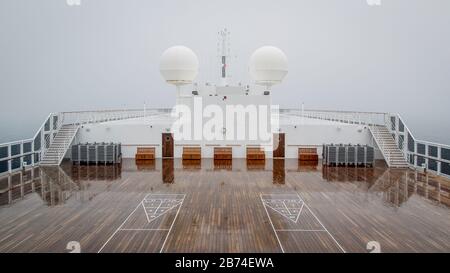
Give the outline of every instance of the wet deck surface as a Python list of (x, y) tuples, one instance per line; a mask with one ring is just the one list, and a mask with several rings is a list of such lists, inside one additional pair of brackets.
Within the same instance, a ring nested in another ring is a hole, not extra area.
[(341, 252), (367, 252), (367, 242), (378, 241), (382, 252), (450, 252), (450, 181), (409, 171), (387, 169), (383, 163), (377, 163), (375, 168), (300, 166), (297, 160), (266, 160), (264, 164), (237, 159), (220, 162), (204, 159), (200, 162), (174, 160), (158, 160), (136, 165), (134, 160), (124, 160), (122, 166), (76, 166), (66, 163), (60, 168), (39, 168), (0, 179), (0, 252), (69, 252), (66, 245), (71, 241), (80, 242), (81, 252)]

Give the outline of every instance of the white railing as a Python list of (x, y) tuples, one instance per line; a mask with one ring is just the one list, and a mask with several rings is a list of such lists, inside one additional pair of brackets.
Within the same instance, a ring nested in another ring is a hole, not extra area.
[(0, 174), (6, 173), (10, 173), (14, 171), (19, 170), (26, 166), (35, 166), (41, 160), (42, 156), (51, 144), (56, 133), (62, 125), (61, 113), (51, 113), (44, 122), (35, 134), (33, 138), (10, 142), (0, 144)]
[(352, 124), (375, 125), (384, 125), (386, 122), (389, 113), (373, 112), (366, 112), (344, 111), (322, 110), (312, 110), (284, 109), (280, 109), (280, 113), (296, 114), (304, 117), (325, 120), (338, 122)]
[(63, 120), (63, 124), (82, 124), (104, 122), (127, 119), (145, 117), (160, 114), (170, 113), (171, 109), (167, 108), (154, 108), (152, 109), (136, 109), (114, 110), (86, 111), (62, 112)]
[(141, 109), (137, 110), (117, 110), (95, 111), (89, 111), (67, 112), (62, 112), (64, 124), (78, 124), (78, 125), (82, 124), (103, 122), (133, 118), (144, 117), (146, 114), (144, 110)]
[[(395, 114), (379, 112), (331, 111), (333, 110), (310, 110), (286, 109), (279, 112), (296, 113), (301, 116), (310, 118), (326, 120), (351, 124), (361, 124), (370, 126), (373, 134), (380, 134), (376, 125), (386, 126), (392, 135), (397, 146), (403, 154), (406, 160), (411, 167), (418, 168), (424, 167), (428, 170), (440, 175), (450, 178), (450, 145), (448, 145), (416, 139), (408, 128), (399, 114)], [(380, 137), (380, 143), (378, 143), (379, 148), (383, 148), (385, 144)], [(391, 158), (388, 152), (385, 156), (387, 161)]]
[(388, 119), (387, 126), (394, 138), (397, 145), (404, 155), (410, 166), (417, 168), (424, 168), (439, 175), (445, 176), (450, 178), (450, 145), (443, 144), (432, 142), (416, 139), (407, 126), (402, 118), (399, 114), (391, 114)]

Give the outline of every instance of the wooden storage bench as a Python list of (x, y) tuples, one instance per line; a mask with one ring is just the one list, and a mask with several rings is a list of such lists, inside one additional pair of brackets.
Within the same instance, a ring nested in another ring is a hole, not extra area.
[(246, 152), (247, 156), (247, 160), (265, 160), (265, 154), (264, 149), (263, 149), (259, 147), (247, 147)]
[(183, 147), (183, 151), (182, 158), (184, 160), (200, 160), (201, 158), (201, 147)]
[(138, 147), (137, 150), (135, 157), (136, 160), (151, 160), (155, 159), (155, 148), (153, 147)]
[(298, 151), (298, 157), (300, 161), (318, 161), (318, 159), (317, 148), (299, 148)]
[(214, 159), (221, 160), (231, 160), (232, 158), (232, 147), (214, 147)]

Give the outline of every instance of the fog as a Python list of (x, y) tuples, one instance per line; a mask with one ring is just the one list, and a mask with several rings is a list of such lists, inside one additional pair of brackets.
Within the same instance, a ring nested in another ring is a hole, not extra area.
[(32, 136), (50, 112), (80, 110), (127, 108), (148, 107), (172, 107), (175, 99), (175, 88), (164, 82), (158, 68), (160, 55), (167, 47), (180, 44), (190, 47), (199, 56), (200, 64), (199, 82), (216, 81), (217, 33), (224, 26), (231, 31), (231, 45), (234, 58), (230, 64), (233, 81), (248, 83), (247, 63), (252, 52), (262, 45), (273, 45), (282, 49), (289, 58), (289, 73), (282, 84), (273, 88), (273, 102), (284, 108), (299, 108), (302, 102), (310, 109), (352, 110), (400, 113), (416, 138), (450, 144), (450, 0), (381, 0), (381, 6), (369, 6), (366, 0), (331, 0), (253, 1), (231, 0), (224, 1), (206, 0), (187, 1), (109, 0), (81, 0), (80, 6), (69, 6), (65, 0), (0, 0), (0, 143)]

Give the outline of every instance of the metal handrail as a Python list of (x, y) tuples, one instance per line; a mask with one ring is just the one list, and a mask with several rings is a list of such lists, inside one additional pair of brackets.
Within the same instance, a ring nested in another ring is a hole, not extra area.
[(171, 110), (167, 108), (156, 108), (152, 109), (135, 109), (113, 110), (85, 111), (61, 112), (65, 124), (83, 124), (92, 123), (103, 122), (133, 118), (145, 117), (155, 112), (159, 112), (166, 113)]
[[(386, 117), (391, 116), (397, 116), (401, 119), (406, 131), (407, 131), (414, 140), (414, 141), (422, 143), (427, 143), (433, 145), (437, 145), (442, 147), (446, 147), (450, 148), (450, 145), (433, 142), (422, 140), (415, 138), (407, 126), (403, 121), (404, 120), (400, 115), (396, 113), (380, 112), (374, 112), (354, 111), (350, 111), (328, 110), (317, 110), (305, 109), (303, 111), (306, 115), (306, 117), (316, 118), (323, 119), (324, 116), (316, 115), (314, 114), (321, 113), (326, 113), (332, 115), (333, 113), (335, 118), (332, 120), (338, 121), (342, 118), (344, 113), (351, 114), (358, 114), (365, 115), (363, 114), (376, 115), (382, 115)], [(364, 122), (364, 119), (361, 120), (348, 118), (344, 121), (363, 122), (368, 125), (371, 122)], [(280, 109), (280, 111), (290, 111), (301, 112), (303, 110), (295, 109)], [(388, 122), (383, 123), (378, 125), (384, 125), (390, 128)], [(373, 124), (377, 122), (372, 120)], [(346, 117), (352, 117), (351, 115)], [(326, 119), (329, 120), (331, 119)]]

